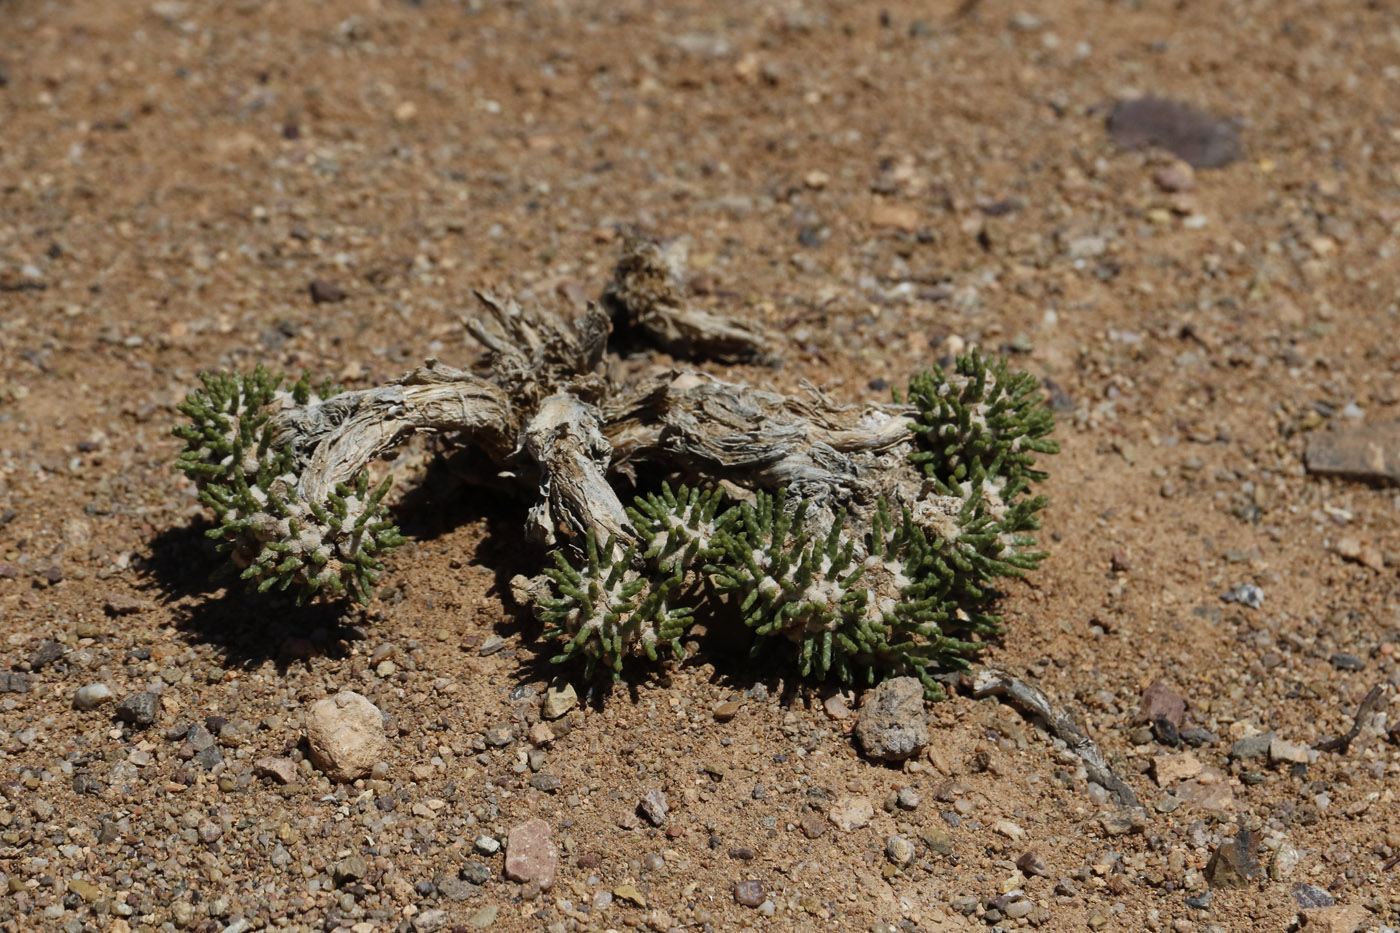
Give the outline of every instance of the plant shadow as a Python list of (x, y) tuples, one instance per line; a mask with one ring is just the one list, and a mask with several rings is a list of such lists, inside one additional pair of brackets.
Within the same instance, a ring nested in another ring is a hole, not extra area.
[(365, 636), (359, 623), (363, 612), (345, 601), (312, 603), (298, 607), (289, 595), (250, 593), (234, 579), (226, 585), (210, 579), (224, 561), (206, 532), (214, 526), (204, 518), (159, 532), (150, 542), (150, 552), (137, 565), (146, 588), (160, 592), (159, 602), (172, 612), (172, 624), (186, 639), (216, 648), (225, 667), (251, 668), (272, 660), (283, 674), (294, 664), (316, 656), (337, 658), (347, 656), (349, 644)]

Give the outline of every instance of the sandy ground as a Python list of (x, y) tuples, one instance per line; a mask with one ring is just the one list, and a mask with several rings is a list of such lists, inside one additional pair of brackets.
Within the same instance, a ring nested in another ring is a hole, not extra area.
[[(1395, 490), (1308, 475), (1302, 457), (1309, 438), (1395, 419), (1400, 398), (1400, 140), (1397, 7), (1387, 2), (708, 3), (52, 2), (0, 1), (0, 663), (0, 878), (0, 927), (11, 930), (490, 929), (919, 930), (1282, 930), (1310, 897), (1337, 901), (1309, 930), (1400, 925), (1394, 692), (1400, 681)], [(1010, 707), (961, 695), (931, 707), (932, 751), (900, 768), (866, 762), (854, 750), (845, 700), (711, 643), (676, 670), (638, 668), (632, 685), (589, 693), (538, 748), (526, 738), (557, 672), (503, 582), (532, 567), (517, 546), (520, 511), (407, 469), (404, 547), (371, 607), (294, 607), (211, 588), (203, 511), (173, 463), (178, 404), (200, 370), (263, 363), (368, 387), (433, 356), (464, 364), (477, 353), (458, 324), (476, 287), (574, 300), (602, 290), (623, 223), (687, 240), (701, 300), (781, 330), (783, 369), (731, 368), (726, 375), (789, 389), (810, 378), (841, 400), (870, 400), (961, 345), (1001, 350), (1049, 382), (1063, 452), (1049, 463), (1046, 565), (1004, 595), (1008, 631), (988, 658), (1021, 672), (1079, 718), (1144, 804), (1146, 818), (1130, 826), (1062, 748)], [(341, 688), (360, 691), (391, 717), (392, 753), (382, 776), (337, 786), (307, 766), (285, 787), (252, 771), (263, 755), (302, 757), (304, 709)], [(1115, 99), (1172, 97), (1234, 122), (1241, 158), (1191, 173), (1160, 149), (1120, 149), (1105, 129)], [(494, 841), (533, 817), (545, 820), (560, 854), (552, 889), (505, 880)], [(73, 703), (77, 689), (100, 682), (119, 699), (150, 687), (162, 695), (156, 722), (144, 731)], [(1152, 681), (1183, 699), (1197, 747), (1165, 745), (1136, 715)], [(1206, 884), (1206, 863), (1243, 828), (1258, 845), (1259, 874), (1236, 888)], [(1309, 747), (1346, 731), (1371, 687), (1389, 685), (1346, 755)], [(663, 790), (672, 810), (658, 827), (634, 813), (647, 790)], [(1231, 755), (1237, 741), (1274, 731), (1273, 756)], [(860, 798), (874, 807), (868, 825), (841, 830), (841, 812)], [(1259, 587), (1259, 607), (1220, 599), (1243, 583)], [(341, 300), (312, 302), (314, 280), (335, 285)], [(912, 862), (888, 855), (894, 835), (913, 843)], [(1029, 851), (1044, 875), (1016, 866)]]

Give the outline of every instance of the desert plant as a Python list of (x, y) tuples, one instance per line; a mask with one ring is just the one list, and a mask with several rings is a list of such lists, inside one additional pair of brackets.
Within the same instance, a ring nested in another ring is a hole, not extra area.
[(1033, 569), (1043, 557), (1032, 536), (1045, 497), (1031, 494), (1037, 455), (1053, 453), (1053, 421), (1033, 378), (975, 352), (913, 376), (904, 401), (855, 407), (837, 405), (814, 387), (792, 397), (681, 368), (623, 381), (606, 364), (613, 329), (676, 354), (760, 362), (773, 358), (774, 340), (760, 328), (696, 308), (687, 300), (674, 259), (657, 241), (633, 237), (603, 298), (576, 319), (481, 293), (483, 314), (464, 323), (486, 350), (475, 372), (431, 362), (388, 385), (360, 391), (313, 390), (306, 376), (291, 385), (259, 368), (246, 375), (206, 375), (181, 408), (191, 422), (174, 430), (186, 445), (179, 462), (219, 521), (210, 532), (228, 557), (228, 570), (258, 590), (289, 589), (300, 599), (327, 592), (367, 600), (387, 555), (403, 540), (384, 512), (389, 480), (370, 482), (369, 464), (416, 433), (427, 433), (489, 465), (492, 478), (513, 477), (531, 500), (524, 529), (545, 559), (545, 570), (515, 587), (560, 645), (556, 660), (581, 658), (587, 669), (621, 674), (628, 657), (682, 656), (682, 640), (702, 604), (731, 613), (752, 632), (755, 653), (772, 647), (788, 654), (805, 676), (864, 684), (897, 674), (917, 675), (934, 696), (937, 672), (961, 666), (1001, 624), (991, 607), (995, 581)]

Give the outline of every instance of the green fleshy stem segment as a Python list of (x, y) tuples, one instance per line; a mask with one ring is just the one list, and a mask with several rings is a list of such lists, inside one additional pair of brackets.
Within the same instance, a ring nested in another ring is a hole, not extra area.
[(693, 617), (691, 608), (670, 606), (670, 599), (683, 582), (681, 572), (655, 572), (649, 576), (639, 575), (632, 566), (637, 555), (635, 547), (621, 548), (611, 538), (600, 552), (592, 530), (586, 537), (582, 566), (575, 568), (559, 550), (552, 554), (555, 566), (545, 571), (556, 595), (539, 600), (539, 616), (546, 626), (544, 638), (564, 640), (564, 647), (552, 660), (558, 664), (582, 656), (587, 677), (592, 677), (601, 667), (620, 679), (625, 659), (638, 653), (656, 662), (660, 645), (669, 647), (676, 657), (685, 656), (680, 640)]
[[(198, 483), (200, 501), (216, 513), (218, 525), (207, 533), (230, 559), (215, 575), (220, 580), (239, 578), (254, 591), (292, 590), (299, 604), (318, 594), (345, 595), (366, 603), (383, 568), (382, 559), (405, 541), (394, 524), (386, 520), (382, 501), (390, 486), (390, 478), (371, 490), (367, 471), (361, 471), (351, 483), (338, 484), (323, 503), (297, 500), (292, 458), (287, 452), (270, 449), (269, 406), (275, 399), (284, 380), (259, 366), (250, 374), (201, 374), (202, 387), (191, 392), (179, 409), (192, 421), (172, 431), (187, 444), (176, 465)], [(333, 395), (338, 390), (328, 381), (313, 389), (307, 374), (285, 389), (298, 406)]]
[[(789, 644), (801, 675), (865, 686), (896, 674), (919, 676), (929, 697), (942, 696), (942, 686), (932, 677), (936, 671), (963, 667), (982, 645), (948, 632), (968, 628), (954, 596), (953, 571), (936, 559), (940, 552), (957, 550), (931, 541), (908, 514), (895, 523), (882, 501), (868, 542), (869, 558), (856, 560), (857, 548), (839, 519), (825, 535), (813, 537), (806, 529), (806, 503), (788, 512), (784, 491), (774, 496), (759, 492), (756, 506), (742, 506), (736, 532), (723, 537), (724, 559), (707, 567), (719, 589), (736, 595), (742, 620), (758, 637), (753, 648), (755, 655), (771, 644)], [(896, 587), (899, 595), (880, 606), (873, 605), (869, 587), (880, 573), (890, 574), (885, 587)]]
[(684, 486), (675, 491), (664, 482), (661, 492), (640, 496), (627, 512), (646, 545), (646, 549), (641, 556), (646, 565), (665, 574), (682, 573), (698, 560), (703, 561), (714, 555), (713, 537), (724, 520), (716, 518), (724, 499), (722, 489), (704, 491)]
[(1012, 372), (1002, 358), (989, 363), (978, 351), (956, 357), (951, 375), (937, 366), (911, 378), (908, 401), (918, 409), (918, 420), (913, 428), (919, 439), (919, 449), (909, 458), (920, 467), (942, 495), (955, 494), (955, 485), (980, 477), (996, 477), (1003, 482), (1000, 496), (1009, 503), (1027, 489), (1031, 481), (1043, 481), (1047, 474), (1034, 469), (1035, 455), (1057, 453), (1058, 445), (1048, 437), (1054, 426), (1053, 414), (1045, 404), (1036, 378), (1025, 371)]

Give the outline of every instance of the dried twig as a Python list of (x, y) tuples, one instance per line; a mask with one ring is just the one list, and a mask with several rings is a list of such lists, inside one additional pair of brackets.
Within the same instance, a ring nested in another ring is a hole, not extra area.
[(1359, 734), (1367, 716), (1380, 710), (1384, 704), (1385, 686), (1378, 683), (1370, 689), (1359, 706), (1352, 725), (1347, 733), (1339, 737), (1315, 743), (1314, 748), (1325, 751), (1333, 751), (1345, 756), (1351, 744)]
[(1140, 805), (1133, 790), (1112, 772), (1095, 743), (1083, 733), (1069, 716), (1054, 706), (1044, 692), (1037, 687), (1004, 670), (986, 667), (977, 671), (973, 677), (973, 695), (977, 697), (1002, 696), (1024, 714), (1042, 720), (1051, 734), (1065, 742), (1069, 749), (1083, 761), (1089, 777), (1112, 793), (1122, 805), (1136, 807)]

